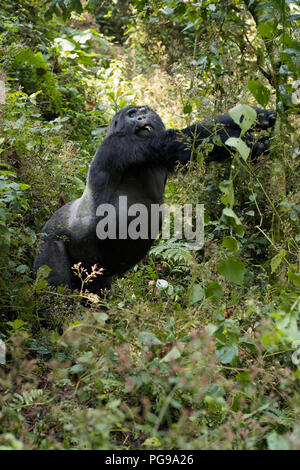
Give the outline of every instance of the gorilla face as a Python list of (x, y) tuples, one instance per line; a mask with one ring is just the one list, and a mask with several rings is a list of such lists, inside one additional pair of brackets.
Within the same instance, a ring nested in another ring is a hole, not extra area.
[(142, 106), (128, 107), (130, 106), (124, 108), (115, 115), (108, 129), (107, 137), (116, 133), (120, 133), (128, 135), (135, 135), (139, 137), (152, 137), (160, 133), (166, 129), (160, 117), (148, 106)]

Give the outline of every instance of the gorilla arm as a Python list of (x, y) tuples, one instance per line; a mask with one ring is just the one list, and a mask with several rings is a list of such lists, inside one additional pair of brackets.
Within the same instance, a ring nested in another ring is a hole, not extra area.
[[(165, 145), (167, 149), (166, 152), (170, 154), (170, 162), (169, 166), (170, 170), (174, 169), (178, 163), (183, 165), (192, 159), (194, 153), (197, 148), (202, 146), (206, 143), (213, 144), (213, 148), (207, 151), (206, 161), (222, 161), (231, 157), (232, 153), (232, 149), (224, 143), (230, 137), (240, 137), (241, 133), (241, 129), (239, 125), (235, 123), (229, 114), (225, 114), (210, 118), (181, 130), (167, 130), (166, 133)], [(269, 149), (269, 137), (264, 137), (259, 139), (255, 139), (252, 134), (253, 130), (265, 130), (274, 126), (276, 117), (274, 110), (266, 110), (258, 108), (254, 108), (257, 114), (257, 118), (251, 129), (244, 134), (242, 138), (251, 149), (251, 153), (250, 158), (254, 160), (260, 155)]]

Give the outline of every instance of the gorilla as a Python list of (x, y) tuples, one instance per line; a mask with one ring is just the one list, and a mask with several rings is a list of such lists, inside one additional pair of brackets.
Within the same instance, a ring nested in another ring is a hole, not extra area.
[[(216, 135), (220, 136), (221, 145), (214, 145), (208, 156), (208, 160), (225, 160), (230, 154), (230, 149), (224, 144), (228, 137), (238, 137), (241, 131), (228, 114), (215, 117), (181, 130), (166, 130), (161, 118), (148, 106), (125, 107), (115, 115), (110, 124), (106, 137), (96, 153), (89, 168), (86, 187), (81, 197), (61, 207), (43, 227), (40, 244), (34, 262), (34, 275), (43, 264), (49, 266), (51, 271), (47, 279), (51, 286), (66, 286), (72, 289), (81, 288), (81, 282), (71, 269), (74, 264), (81, 262), (83, 267), (91, 272), (93, 265), (103, 269), (103, 273), (94, 278), (86, 287), (90, 293), (102, 294), (105, 289), (110, 289), (113, 275), (122, 275), (146, 255), (162, 226), (162, 216), (159, 212), (158, 222), (154, 229), (151, 217), (151, 206), (162, 204), (168, 171), (173, 171), (178, 164), (186, 164), (194, 155), (188, 141), (194, 137), (194, 148), (200, 146), (204, 139), (212, 139)], [(266, 129), (273, 126), (275, 121), (275, 112), (257, 109), (257, 128)], [(268, 141), (256, 143), (249, 132), (244, 138), (252, 148), (252, 153), (255, 157), (267, 150)], [(135, 221), (142, 204), (146, 211), (137, 225)], [(136, 236), (137, 230), (143, 223), (147, 227), (142, 236)], [(132, 224), (136, 224), (133, 236), (128, 235)]]
[[(88, 285), (88, 291), (99, 294), (102, 290), (110, 288), (113, 275), (121, 275), (146, 255), (159, 230), (147, 239), (133, 239), (120, 236), (121, 227), (126, 217), (130, 221), (134, 218), (128, 215), (128, 209), (122, 210), (119, 203), (121, 196), (127, 196), (127, 207), (137, 203), (145, 205), (150, 210), (152, 204), (162, 204), (167, 174), (167, 160), (162, 153), (157, 150), (157, 142), (165, 131), (165, 127), (159, 116), (151, 109), (145, 106), (124, 108), (115, 115), (108, 129), (107, 136), (93, 158), (88, 174), (86, 187), (82, 196), (60, 208), (46, 224), (42, 230), (41, 244), (37, 252), (34, 264), (34, 273), (41, 265), (48, 265), (52, 270), (47, 279), (50, 285), (56, 286), (61, 285), (74, 289), (80, 287), (79, 279), (73, 274), (71, 267), (81, 261), (83, 266), (90, 271), (95, 264), (105, 271)], [(116, 236), (99, 240), (96, 229), (101, 218), (97, 214), (99, 208), (116, 208), (116, 213), (111, 215), (117, 219)]]

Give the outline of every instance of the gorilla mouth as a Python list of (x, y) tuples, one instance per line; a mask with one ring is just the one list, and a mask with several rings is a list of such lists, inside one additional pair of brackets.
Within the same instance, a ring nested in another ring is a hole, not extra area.
[(149, 124), (145, 124), (147, 125), (140, 125), (136, 127), (135, 132), (136, 135), (146, 135), (151, 133), (153, 129), (153, 127)]

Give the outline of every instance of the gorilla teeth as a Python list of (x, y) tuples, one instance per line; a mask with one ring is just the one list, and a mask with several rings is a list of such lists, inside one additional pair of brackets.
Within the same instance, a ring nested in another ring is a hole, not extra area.
[(145, 125), (143, 126), (139, 126), (136, 130), (137, 133), (139, 133), (143, 131), (146, 131), (150, 133), (152, 129), (152, 126), (150, 125)]

